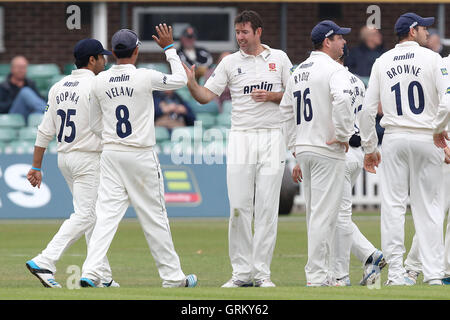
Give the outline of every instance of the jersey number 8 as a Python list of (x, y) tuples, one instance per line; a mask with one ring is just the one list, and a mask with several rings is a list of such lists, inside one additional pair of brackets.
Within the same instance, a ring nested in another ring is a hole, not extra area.
[[(124, 138), (128, 136), (132, 133), (132, 129), (131, 124), (128, 119), (129, 119), (129, 112), (128, 108), (124, 105), (118, 105), (116, 109), (116, 118), (118, 121), (116, 125), (116, 130), (117, 134), (120, 138)], [(125, 129), (125, 131), (122, 130)]]

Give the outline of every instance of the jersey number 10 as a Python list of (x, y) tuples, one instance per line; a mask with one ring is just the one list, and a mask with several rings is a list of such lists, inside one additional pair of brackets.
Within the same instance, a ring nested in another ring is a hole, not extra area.
[[(412, 81), (408, 87), (408, 99), (410, 110), (415, 114), (421, 114), (424, 110), (424, 94), (423, 89), (421, 85), (418, 81)], [(391, 87), (391, 92), (395, 92), (395, 97), (397, 109), (397, 113), (399, 116), (403, 116), (402, 105), (400, 83), (398, 83)], [(419, 103), (416, 108), (416, 103), (414, 95), (414, 88), (417, 88)]]

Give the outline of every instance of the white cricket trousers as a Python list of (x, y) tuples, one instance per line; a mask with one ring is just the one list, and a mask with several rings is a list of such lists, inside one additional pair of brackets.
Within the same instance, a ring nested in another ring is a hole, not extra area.
[(419, 254), (422, 259), (424, 278), (425, 282), (435, 279), (442, 279), (444, 274), (443, 259), (444, 248), (443, 237), (443, 216), (442, 204), (443, 186), (442, 165), (444, 157), (443, 151), (434, 145), (432, 135), (414, 133), (390, 133), (384, 135), (382, 147), (380, 171), (381, 207), (381, 236), (383, 253), (389, 266), (388, 279), (399, 284), (404, 284), (404, 275), (403, 256), (405, 252), (404, 239), (404, 222), (409, 190), (411, 209), (419, 245)]
[(362, 149), (350, 147), (346, 154), (344, 187), (338, 215), (334, 243), (332, 265), (334, 269), (333, 276), (337, 280), (349, 275), (350, 253), (351, 251), (364, 265), (367, 260), (376, 250), (370, 241), (362, 234), (357, 226), (352, 220), (352, 189), (363, 168), (363, 163), (364, 155)]
[[(445, 236), (444, 259), (444, 265), (445, 277), (450, 277), (450, 215), (450, 194), (450, 165), (443, 163), (443, 174), (445, 182), (444, 195), (443, 202), (444, 200), (444, 206), (443, 210), (444, 214), (444, 220), (447, 213), (447, 224)], [(416, 234), (413, 239), (411, 247), (406, 260), (405, 261), (405, 270), (412, 270), (418, 272), (422, 272), (422, 265), (421, 260), (419, 254), (419, 247), (417, 238)]]
[[(96, 152), (87, 152), (73, 151), (66, 153), (58, 153), (58, 166), (73, 196), (73, 201), (74, 213), (70, 215), (70, 218), (64, 221), (59, 230), (41, 254), (32, 259), (39, 267), (50, 270), (54, 273), (56, 272), (56, 263), (65, 251), (84, 234), (88, 245), (93, 230), (96, 218), (95, 209), (99, 179), (100, 153)], [(106, 256), (102, 259), (99, 269), (99, 278), (104, 282), (111, 282), (111, 270)]]
[[(284, 170), (286, 149), (281, 129), (253, 129), (255, 130), (237, 131), (231, 130), (229, 134), (227, 152), (227, 185), (230, 208), (229, 231), (228, 235), (229, 243), (229, 254), (232, 267), (232, 278), (241, 281), (261, 280), (270, 278), (270, 266), (276, 241), (279, 201), (282, 178)], [(254, 224), (252, 233), (252, 219)]]
[(306, 207), (306, 216), (308, 243), (308, 259), (305, 269), (307, 283), (312, 285), (324, 283), (327, 279), (327, 275), (332, 272), (331, 259), (331, 254), (336, 225), (344, 187), (345, 175), (345, 161), (331, 158), (310, 152), (304, 152), (297, 155), (297, 160), (302, 171), (304, 192)]
[(96, 205), (97, 219), (88, 248), (88, 253), (83, 268), (82, 276), (97, 281), (101, 275), (99, 271), (121, 220), (130, 204), (134, 207), (159, 272), (160, 277), (163, 281), (163, 287), (177, 287), (186, 279), (181, 269), (180, 261), (173, 244), (165, 206), (163, 177), (157, 156), (153, 148), (142, 150), (134, 150), (120, 151), (104, 150), (101, 156), (100, 167), (100, 183), (97, 203)]

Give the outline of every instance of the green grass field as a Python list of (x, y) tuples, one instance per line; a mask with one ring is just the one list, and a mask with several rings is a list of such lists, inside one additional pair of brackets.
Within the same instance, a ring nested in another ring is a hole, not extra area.
[[(67, 251), (57, 266), (56, 279), (66, 288), (59, 290), (45, 289), (40, 283), (25, 267), (25, 262), (41, 251), (57, 231), (62, 221), (48, 220), (0, 220), (0, 271), (0, 299), (171, 299), (225, 299), (229, 300), (278, 299), (405, 299), (450, 299), (449, 286), (436, 287), (422, 284), (422, 277), (419, 278), (419, 284), (413, 287), (383, 287), (371, 290), (358, 285), (362, 272), (362, 266), (353, 256), (351, 262), (351, 279), (353, 286), (344, 288), (306, 288), (304, 269), (307, 257), (307, 241), (305, 220), (303, 215), (293, 215), (286, 217), (280, 217), (277, 242), (272, 263), (272, 280), (277, 284), (277, 288), (247, 288), (225, 289), (219, 287), (231, 277), (231, 269), (228, 256), (227, 239), (228, 219), (171, 219), (171, 228), (176, 250), (179, 254), (184, 273), (196, 273), (200, 282), (196, 288), (163, 289), (153, 260), (137, 220), (123, 220), (113, 242), (108, 255), (113, 271), (114, 279), (121, 284), (121, 288), (88, 289), (68, 290), (66, 280), (72, 275), (66, 272), (70, 265), (82, 266), (86, 252), (86, 246), (82, 238)], [(366, 215), (358, 214), (353, 219), (366, 237), (373, 242), (375, 246), (380, 247), (380, 224), (378, 215)], [(406, 231), (405, 238), (407, 249), (410, 246), (414, 230), (411, 215), (406, 218)], [(384, 284), (387, 272), (383, 270), (382, 279)]]

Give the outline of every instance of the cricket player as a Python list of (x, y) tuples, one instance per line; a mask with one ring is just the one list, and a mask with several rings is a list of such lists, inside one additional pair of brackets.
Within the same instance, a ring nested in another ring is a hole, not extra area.
[(101, 266), (120, 222), (130, 204), (134, 207), (161, 277), (163, 287), (195, 287), (198, 279), (195, 275), (185, 276), (180, 265), (180, 261), (173, 244), (165, 206), (163, 177), (157, 155), (153, 147), (155, 143), (154, 110), (152, 90), (173, 90), (186, 86), (187, 79), (180, 60), (173, 45), (172, 27), (161, 23), (156, 29), (158, 36), (152, 37), (164, 51), (172, 71), (171, 75), (147, 69), (136, 69), (135, 65), (138, 55), (140, 41), (135, 32), (127, 29), (121, 29), (112, 36), (112, 48), (117, 64), (97, 76), (93, 84), (91, 95), (90, 128), (98, 135), (102, 136), (103, 150), (100, 162), (100, 182), (98, 198), (96, 206), (97, 219), (88, 249), (87, 257), (83, 267), (80, 282), (81, 287), (98, 287), (101, 277)]
[[(364, 271), (362, 280), (360, 282), (361, 285), (372, 284), (378, 279), (382, 268), (386, 265), (382, 252), (374, 247), (372, 243), (362, 234), (356, 225), (351, 219), (352, 213), (352, 189), (363, 167), (363, 161), (364, 155), (361, 149), (361, 139), (359, 135), (359, 117), (365, 93), (365, 84), (357, 77), (348, 71), (347, 79), (351, 97), (351, 104), (354, 115), (354, 132), (349, 141), (350, 147), (346, 155), (346, 163), (344, 189), (339, 211), (334, 240), (334, 248), (332, 256), (333, 276), (336, 281), (336, 286), (350, 286), (350, 280), (349, 275), (350, 251), (363, 263)], [(346, 44), (344, 47), (344, 54), (339, 58), (338, 62), (344, 65), (344, 60), (348, 53)]]
[[(362, 144), (365, 153), (364, 166), (367, 171), (374, 173), (380, 162), (381, 216), (381, 230), (382, 250), (389, 267), (387, 285), (405, 285), (403, 260), (404, 248), (404, 219), (406, 208), (406, 201), (409, 193), (413, 218), (419, 245), (419, 253), (423, 264), (424, 282), (433, 285), (440, 285), (444, 276), (443, 255), (444, 251), (443, 236), (443, 216), (441, 206), (443, 187), (442, 166), (444, 159), (444, 152), (433, 144), (433, 132), (432, 123), (437, 113), (439, 101), (448, 77), (441, 67), (441, 57), (436, 53), (422, 46), (426, 44), (428, 34), (427, 27), (434, 23), (434, 17), (423, 18), (414, 13), (407, 13), (400, 16), (394, 27), (400, 43), (377, 59), (373, 66), (361, 114), (360, 124)], [(379, 102), (382, 103), (384, 115), (380, 123), (385, 129), (382, 147), (382, 160), (377, 148), (377, 137), (375, 129), (375, 118)]]
[(287, 143), (291, 151), (295, 153), (299, 168), (297, 167), (299, 181), (303, 181), (306, 205), (306, 216), (308, 239), (308, 261), (305, 267), (307, 286), (331, 286), (335, 283), (328, 275), (333, 271), (330, 261), (335, 230), (345, 182), (345, 155), (349, 147), (349, 140), (354, 130), (354, 111), (351, 105), (351, 96), (349, 92), (349, 79), (347, 70), (335, 60), (342, 56), (345, 42), (343, 35), (350, 33), (351, 28), (342, 28), (332, 21), (326, 20), (319, 23), (312, 29), (311, 36), (314, 48), (309, 58), (300, 64), (292, 74), (280, 105), (288, 134)]
[[(422, 270), (422, 265), (419, 254), (419, 247), (417, 237), (417, 235), (415, 235), (405, 263), (406, 274), (405, 272), (405, 285), (415, 285), (418, 277)], [(443, 209), (444, 216), (449, 214), (450, 210), (450, 151), (445, 140), (443, 141), (445, 144), (444, 150), (446, 154), (445, 161), (443, 165), (444, 186)], [(450, 220), (447, 216), (447, 226), (445, 235), (444, 254), (444, 266), (445, 276), (442, 280), (444, 285), (450, 285)], [(441, 134), (445, 138), (445, 134), (441, 133), (446, 131), (441, 129), (442, 125), (449, 122), (449, 119), (445, 119), (438, 111), (434, 124), (435, 130), (435, 136)], [(450, 78), (447, 80), (448, 86), (445, 90), (443, 103), (440, 103), (440, 112), (445, 111), (445, 108), (450, 108), (450, 104), (447, 99), (450, 97)], [(450, 56), (443, 59), (443, 66), (447, 74), (450, 69)], [(450, 131), (447, 126), (447, 138)], [(435, 146), (443, 147), (438, 142)]]
[[(39, 188), (42, 180), (41, 167), (44, 153), (50, 141), (57, 135), (58, 166), (68, 185), (73, 197), (74, 213), (62, 225), (59, 230), (42, 253), (25, 263), (31, 273), (37, 277), (45, 287), (56, 288), (62, 287), (54, 278), (56, 268), (55, 264), (69, 247), (84, 234), (88, 244), (96, 221), (95, 205), (99, 180), (100, 154), (102, 150), (101, 139), (91, 132), (89, 125), (89, 98), (91, 87), (96, 75), (104, 70), (105, 62), (104, 55), (111, 55), (110, 51), (105, 50), (100, 42), (94, 39), (83, 39), (76, 44), (74, 51), (75, 63), (78, 69), (58, 82), (50, 89), (47, 110), (41, 123), (38, 128), (32, 167), (27, 176), (32, 186)], [(100, 287), (119, 286), (111, 277), (111, 270), (106, 256), (101, 260), (99, 271)]]
[[(221, 61), (203, 87), (196, 82), (194, 77), (195, 65), (190, 68), (184, 65), (188, 78), (188, 87), (193, 97), (199, 102), (204, 104), (221, 95), (225, 88), (229, 86), (232, 101), (231, 130), (229, 134), (227, 152), (227, 185), (230, 204), (230, 214), (228, 238), (229, 242), (229, 252), (232, 268), (232, 278), (221, 287), (227, 288), (255, 286), (260, 287), (276, 287), (271, 280), (270, 266), (276, 240), (280, 190), (284, 168), (286, 148), (280, 122), (281, 116), (279, 105), (285, 87), (290, 75), (291, 62), (283, 51), (271, 48), (261, 43), (262, 21), (259, 15), (253, 11), (242, 11), (234, 21), (236, 37), (240, 50), (226, 57)], [(252, 234), (252, 220), (254, 220), (254, 234)]]

